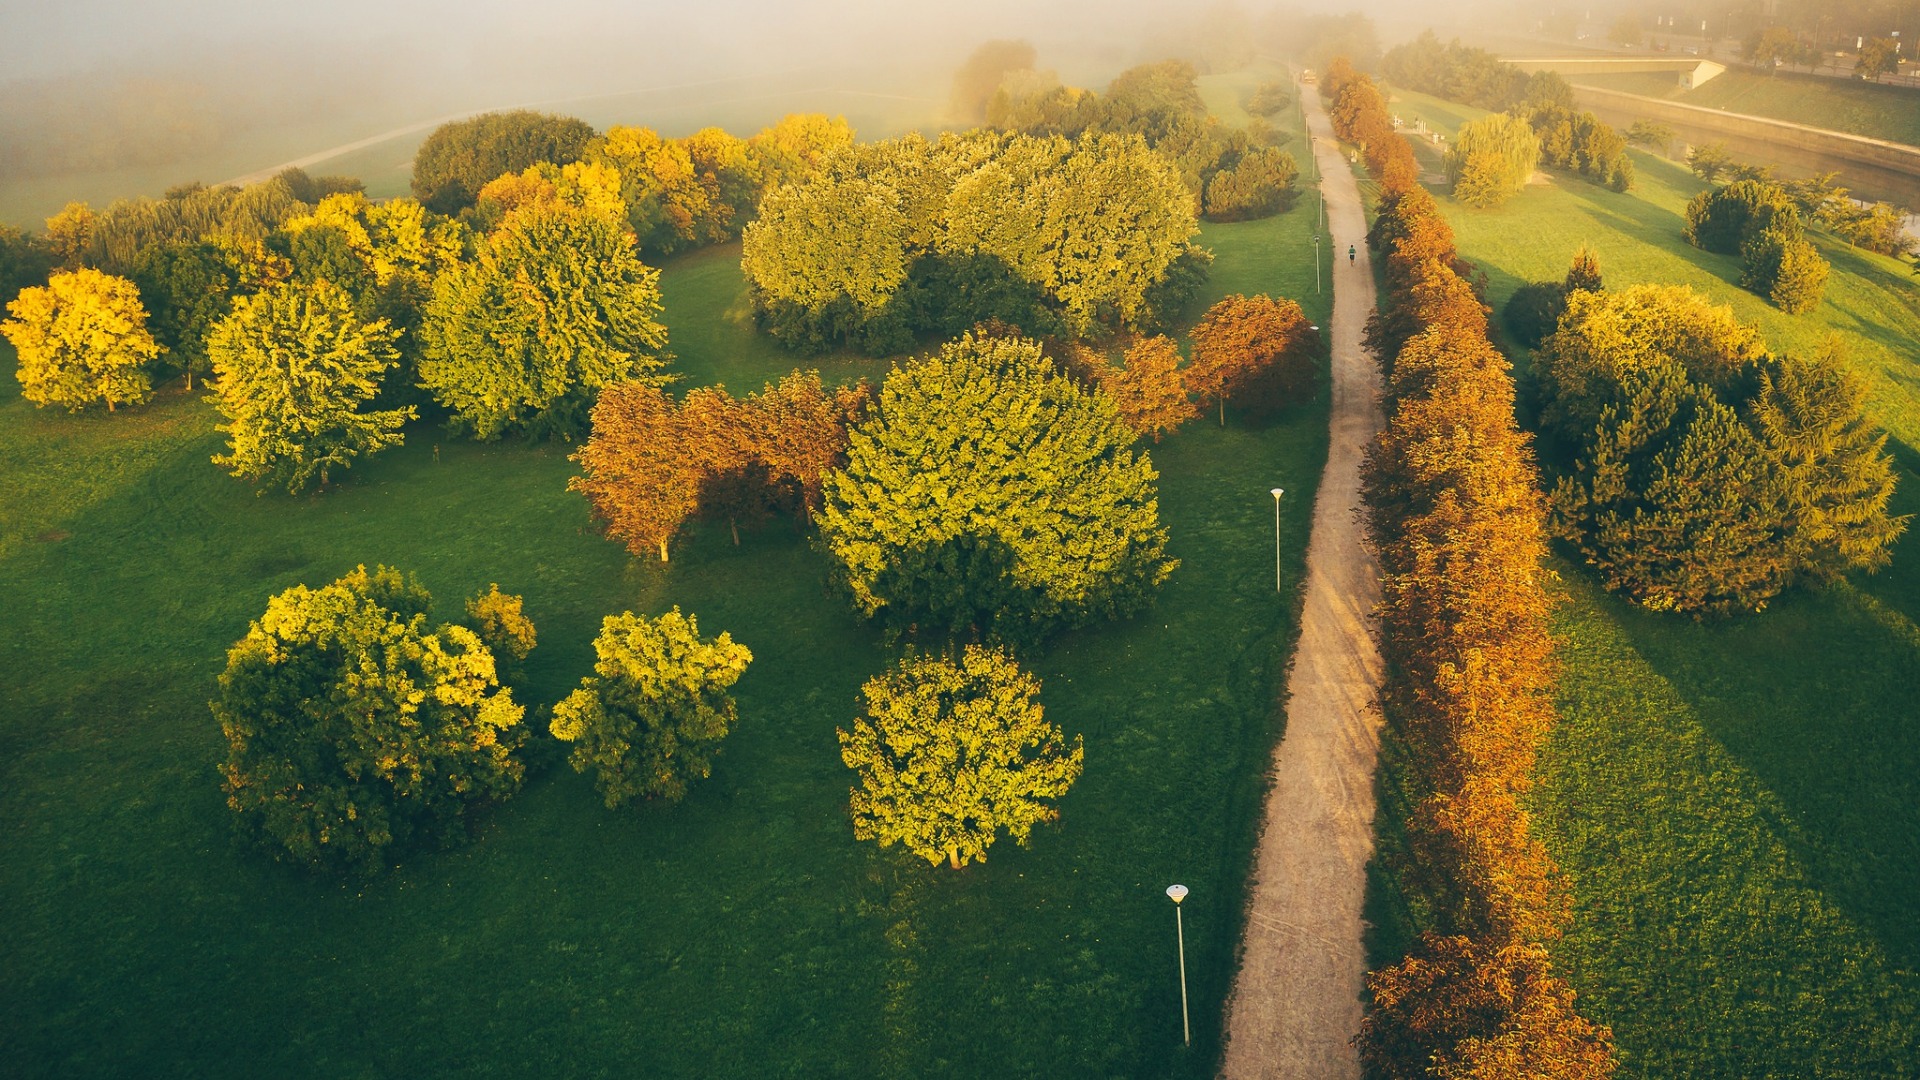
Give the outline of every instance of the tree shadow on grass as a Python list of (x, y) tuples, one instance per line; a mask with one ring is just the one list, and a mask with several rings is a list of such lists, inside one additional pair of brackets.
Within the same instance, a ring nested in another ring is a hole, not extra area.
[(1850, 581), (1824, 591), (1785, 596), (1766, 612), (1718, 622), (1699, 623), (1623, 608), (1620, 623), (1637, 650), (1688, 704), (1711, 735), (1779, 799), (1792, 823), (1779, 834), (1814, 883), (1879, 942), (1895, 967), (1911, 970), (1920, 963), (1920, 757), (1920, 730), (1912, 722), (1912, 675), (1920, 669), (1920, 630), (1911, 618)]

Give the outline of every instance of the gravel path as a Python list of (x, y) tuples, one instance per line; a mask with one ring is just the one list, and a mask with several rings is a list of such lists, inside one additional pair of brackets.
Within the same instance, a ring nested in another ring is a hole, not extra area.
[[(1361, 346), (1364, 323), (1375, 304), (1375, 290), (1364, 236), (1366, 224), (1357, 184), (1338, 147), (1314, 87), (1303, 87), (1309, 127), (1314, 136), (1332, 241), (1322, 240), (1336, 294), (1331, 327), (1333, 387), (1329, 457), (1316, 499), (1307, 559), (1307, 592), (1299, 645), (1287, 679), (1287, 725), (1273, 763), (1273, 778), (1256, 857), (1241, 964), (1227, 1008), (1227, 1038), (1222, 1074), (1226, 1078), (1299, 1078), (1303, 1080), (1357, 1080), (1361, 1073), (1350, 1041), (1360, 1025), (1365, 964), (1362, 909), (1371, 848), (1379, 716), (1375, 702), (1382, 672), (1372, 613), (1379, 596), (1377, 564), (1362, 546), (1359, 476), (1362, 454), (1380, 427), (1378, 370)], [(1349, 265), (1347, 246), (1354, 246), (1358, 260)]]

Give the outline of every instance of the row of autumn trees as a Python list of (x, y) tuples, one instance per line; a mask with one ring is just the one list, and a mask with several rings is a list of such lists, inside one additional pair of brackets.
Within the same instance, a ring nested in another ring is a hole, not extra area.
[[(1567, 897), (1520, 801), (1528, 787), (1538, 745), (1552, 724), (1553, 655), (1547, 620), (1545, 508), (1527, 437), (1517, 426), (1510, 368), (1488, 340), (1485, 308), (1429, 195), (1397, 168), (1379, 170), (1383, 201), (1368, 242), (1384, 256), (1386, 292), (1368, 328), (1368, 346), (1387, 370), (1387, 427), (1367, 455), (1363, 478), (1368, 522), (1382, 572), (1381, 642), (1389, 668), (1382, 703), (1404, 750), (1403, 783), (1412, 798), (1402, 879), (1414, 885), (1423, 932), (1414, 953), (1368, 977), (1373, 1003), (1357, 1041), (1367, 1067), (1386, 1077), (1607, 1077), (1614, 1068), (1609, 1035), (1574, 1012), (1572, 988), (1552, 969), (1547, 949), (1567, 916)], [(1367, 77), (1341, 72), (1332, 88), (1348, 126), (1382, 133), (1399, 151), (1368, 142), (1369, 161), (1393, 164), (1406, 152)]]

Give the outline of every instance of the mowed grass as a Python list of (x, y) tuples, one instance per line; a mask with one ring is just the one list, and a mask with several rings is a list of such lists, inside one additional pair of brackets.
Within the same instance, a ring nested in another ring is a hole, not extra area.
[[(1545, 747), (1532, 801), (1537, 831), (1568, 875), (1576, 914), (1557, 951), (1590, 1017), (1613, 1026), (1625, 1077), (1908, 1077), (1920, 1052), (1920, 734), (1914, 730), (1914, 675), (1920, 668), (1920, 540), (1907, 536), (1888, 569), (1820, 592), (1791, 593), (1762, 613), (1709, 624), (1645, 612), (1600, 592), (1575, 562), (1555, 560), (1566, 594), (1555, 619), (1562, 665), (1561, 724)], [(1738, 260), (1694, 250), (1680, 238), (1682, 207), (1701, 184), (1681, 169), (1636, 153), (1640, 188), (1622, 196), (1561, 175), (1494, 211), (1471, 211), (1441, 197), (1463, 255), (1488, 275), (1496, 311), (1523, 281), (1560, 277), (1579, 244), (1594, 246), (1610, 289), (1642, 282), (1684, 283), (1732, 306), (1781, 350), (1813, 352), (1835, 334), (1871, 390), (1871, 417), (1888, 430), (1900, 472), (1896, 511), (1920, 512), (1915, 446), (1920, 446), (1920, 286), (1906, 265), (1814, 238), (1835, 268), (1824, 303), (1809, 316), (1787, 317), (1737, 286)], [(1394, 109), (1435, 118), (1446, 110), (1415, 94), (1395, 93)], [(1385, 923), (1401, 917), (1390, 891), (1378, 899)], [(1397, 810), (1389, 801), (1381, 828), (1391, 844)]]
[(1673, 74), (1579, 75), (1569, 78), (1572, 82), (1673, 100), (1684, 104), (1748, 114), (1913, 145), (1920, 145), (1920, 89), (1786, 71), (1770, 76), (1739, 68), (1733, 68), (1692, 90), (1682, 90)]
[[(593, 529), (564, 445), (471, 444), (427, 426), (323, 496), (256, 495), (208, 462), (222, 443), (206, 400), (177, 393), (113, 416), (34, 410), (8, 381), (0, 401), (0, 681), (0, 908), (9, 916), (0, 956), (0, 1073), (15, 1076), (643, 1075), (648, 1076), (1211, 1076), (1268, 756), (1280, 728), (1273, 703), (1292, 628), (1310, 502), (1325, 455), (1325, 398), (1262, 431), (1201, 421), (1151, 446), (1177, 570), (1154, 607), (1132, 620), (1069, 634), (1032, 659), (1050, 720), (1086, 739), (1086, 773), (1028, 849), (998, 844), (987, 863), (956, 873), (853, 839), (834, 730), (855, 717), (859, 685), (890, 662), (890, 650), (826, 585), (828, 561), (785, 521), (731, 544), (724, 528), (696, 528), (668, 566), (632, 558)], [(215, 770), (224, 742), (207, 708), (228, 647), (279, 589), (329, 581), (361, 562), (417, 572), (447, 616), (490, 581), (524, 597), (541, 639), (515, 695), (537, 716), (587, 672), (601, 616), (679, 606), (756, 654), (737, 691), (742, 717), (712, 776), (680, 804), (608, 811), (542, 735), (525, 791), (479, 819), (470, 843), (408, 856), (370, 882), (312, 879), (235, 843)], [(789, 360), (750, 334), (735, 258), (719, 249), (665, 268), (666, 320), (687, 386), (723, 380), (743, 392), (797, 365), (878, 378), (886, 364), (849, 358)], [(1217, 258), (1207, 300), (1236, 290), (1304, 297), (1316, 319), (1306, 214), (1205, 230)], [(1176, 880), (1193, 888), (1184, 913), (1195, 1045), (1182, 1049), (1172, 912), (1162, 890)], [(1290, 489), (1283, 543), (1288, 593), (1274, 594), (1271, 486)]]

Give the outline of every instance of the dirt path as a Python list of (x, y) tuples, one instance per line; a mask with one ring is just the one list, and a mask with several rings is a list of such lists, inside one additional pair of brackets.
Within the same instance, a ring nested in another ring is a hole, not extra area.
[[(1305, 87), (1309, 130), (1314, 134), (1329, 226), (1335, 303), (1331, 327), (1333, 387), (1329, 457), (1316, 498), (1308, 551), (1306, 600), (1299, 644), (1288, 678), (1287, 727), (1272, 764), (1274, 777), (1256, 857), (1242, 961), (1228, 1005), (1223, 1077), (1349, 1080), (1361, 1074), (1349, 1041), (1358, 1030), (1365, 965), (1362, 910), (1374, 812), (1373, 776), (1380, 728), (1375, 700), (1382, 674), (1371, 614), (1379, 596), (1376, 562), (1361, 546), (1359, 472), (1363, 450), (1380, 427), (1377, 369), (1361, 346), (1363, 326), (1376, 301), (1358, 187), (1332, 136), (1324, 108), (1311, 87)], [(1358, 260), (1349, 265), (1347, 246), (1354, 246)]]

